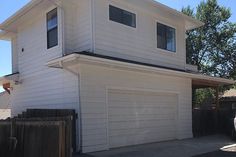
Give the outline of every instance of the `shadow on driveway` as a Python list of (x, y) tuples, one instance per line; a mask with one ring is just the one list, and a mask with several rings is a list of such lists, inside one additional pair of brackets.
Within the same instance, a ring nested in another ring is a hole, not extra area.
[(236, 157), (236, 152), (231, 152), (219, 151), (215, 151), (213, 152), (212, 152), (200, 155), (194, 156), (192, 157)]
[(106, 151), (91, 153), (90, 152), (88, 156), (87, 155), (83, 155), (75, 156), (74, 157), (236, 157), (236, 153), (232, 153), (232, 151), (236, 151), (236, 147), (235, 149), (227, 148), (226, 152), (220, 151), (222, 148), (236, 144), (227, 137), (222, 135), (212, 135), (214, 136), (210, 136), (192, 139), (170, 141), (155, 143), (140, 145), (133, 146), (113, 149)]

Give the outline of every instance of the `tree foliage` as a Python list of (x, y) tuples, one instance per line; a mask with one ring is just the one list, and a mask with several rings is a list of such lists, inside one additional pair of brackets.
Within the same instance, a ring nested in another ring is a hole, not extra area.
[(189, 6), (182, 9), (182, 12), (205, 23), (203, 27), (187, 32), (187, 37), (186, 41), (187, 49), (187, 63), (189, 63), (197, 65), (199, 70), (204, 73), (209, 75), (236, 79), (236, 24), (229, 21), (231, 14), (230, 9), (219, 5), (217, 0), (208, 0), (206, 1), (202, 1), (197, 7), (196, 11)]

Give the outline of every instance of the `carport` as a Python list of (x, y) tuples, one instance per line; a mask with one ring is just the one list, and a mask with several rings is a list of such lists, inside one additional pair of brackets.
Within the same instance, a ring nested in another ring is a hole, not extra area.
[[(192, 102), (193, 108), (193, 133), (194, 137), (198, 137), (210, 135), (220, 133), (222, 133), (221, 125), (222, 121), (222, 115), (220, 110), (219, 95), (219, 88), (225, 86), (229, 86), (232, 84), (225, 83), (217, 80), (213, 80), (209, 81), (210, 80), (193, 79), (192, 84), (193, 98), (193, 104)], [(199, 89), (205, 89), (207, 88), (211, 88), (214, 92), (214, 100), (210, 99), (200, 106), (196, 106), (196, 102), (195, 100), (196, 94), (196, 90)]]

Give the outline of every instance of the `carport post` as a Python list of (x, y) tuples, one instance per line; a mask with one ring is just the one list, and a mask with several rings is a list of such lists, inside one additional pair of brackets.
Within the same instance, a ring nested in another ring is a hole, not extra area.
[(218, 85), (215, 89), (215, 94), (216, 98), (215, 102), (216, 100), (216, 109), (218, 112), (220, 108), (219, 103), (219, 87)]
[(219, 126), (219, 112), (220, 108), (219, 99), (219, 86), (218, 86), (216, 87), (215, 88), (215, 93), (216, 101), (215, 99), (216, 103), (216, 110), (215, 125), (215, 130), (218, 134)]

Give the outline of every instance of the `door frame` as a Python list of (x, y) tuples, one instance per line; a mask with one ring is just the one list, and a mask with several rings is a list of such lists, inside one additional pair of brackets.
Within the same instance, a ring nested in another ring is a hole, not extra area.
[(161, 90), (145, 88), (138, 88), (117, 86), (106, 86), (105, 93), (106, 91), (106, 110), (107, 130), (107, 136), (106, 134), (107, 140), (107, 150), (108, 150), (112, 149), (110, 147), (109, 130), (109, 107), (108, 98), (109, 90), (120, 90), (129, 91), (146, 92), (161, 93), (172, 94), (177, 96), (177, 100), (175, 108), (176, 113), (175, 116), (175, 130), (177, 130), (175, 134), (176, 140), (178, 135), (177, 136), (179, 125), (179, 107), (180, 101), (179, 103), (180, 92), (176, 91)]

